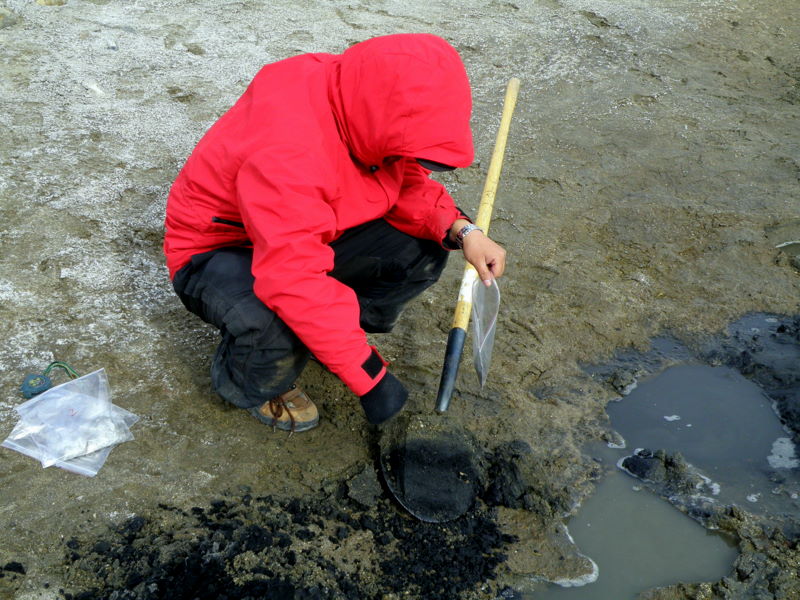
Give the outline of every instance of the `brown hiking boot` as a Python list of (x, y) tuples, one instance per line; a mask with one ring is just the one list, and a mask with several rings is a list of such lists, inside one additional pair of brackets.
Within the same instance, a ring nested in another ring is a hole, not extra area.
[(290, 390), (266, 402), (260, 406), (249, 409), (250, 413), (264, 423), (279, 429), (292, 432), (301, 432), (306, 431), (318, 425), (319, 419), (319, 414), (316, 406), (301, 389), (293, 385)]

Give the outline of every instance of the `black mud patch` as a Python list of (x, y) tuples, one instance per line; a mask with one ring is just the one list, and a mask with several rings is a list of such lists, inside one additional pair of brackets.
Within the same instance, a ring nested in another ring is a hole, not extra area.
[(10, 598), (14, 597), (20, 586), (23, 582), (27, 571), (24, 565), (17, 561), (10, 561), (0, 567), (0, 598)]
[(12, 575), (22, 575), (26, 574), (26, 570), (22, 564), (16, 561), (12, 561), (7, 563), (2, 567), (0, 567), (0, 577), (4, 577), (8, 574)]
[(458, 520), (443, 524), (422, 523), (400, 513), (385, 497), (369, 508), (352, 499), (345, 483), (335, 492), (302, 499), (281, 500), (269, 496), (255, 497), (248, 493), (228, 494), (207, 505), (188, 510), (162, 505), (151, 515), (133, 517), (101, 539), (71, 539), (66, 542), (65, 565), (69, 566), (67, 600), (248, 599), (377, 599), (403, 596), (430, 599), (478, 598), (478, 587), (495, 598), (499, 592), (493, 582), (499, 565), (505, 561), (504, 547), (516, 538), (501, 532), (491, 509), (478, 508)]

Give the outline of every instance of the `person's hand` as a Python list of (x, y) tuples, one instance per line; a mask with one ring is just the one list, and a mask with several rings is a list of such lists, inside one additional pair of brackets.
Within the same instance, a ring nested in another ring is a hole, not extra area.
[(360, 398), (361, 404), (367, 419), (372, 425), (379, 425), (389, 420), (398, 414), (406, 403), (409, 394), (403, 384), (387, 370), (385, 374), (375, 387)]
[(496, 278), (502, 276), (505, 266), (506, 251), (500, 246), (479, 230), (474, 230), (463, 238), (463, 253), (465, 258), (476, 270), (479, 277), (487, 287), (491, 286), (492, 277)]

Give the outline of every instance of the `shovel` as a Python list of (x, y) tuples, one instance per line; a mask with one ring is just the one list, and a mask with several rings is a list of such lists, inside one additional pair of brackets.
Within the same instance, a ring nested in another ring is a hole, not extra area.
[[(441, 417), (417, 415), (400, 415), (381, 429), (379, 460), (384, 481), (395, 499), (413, 516), (423, 521), (437, 523), (453, 520), (465, 514), (472, 506), (480, 487), (480, 453), (477, 443), (461, 428), (449, 427)], [(487, 375), (499, 299), (499, 289), (493, 280), (491, 288), (479, 289), (485, 287), (478, 279), (476, 270), (467, 263), (462, 280), (452, 329), (449, 333), (436, 407), (438, 413), (444, 413), (449, 406), (464, 345), (474, 293), (483, 310), (476, 312), (476, 335), (475, 362), (482, 387)], [(512, 114), (515, 107), (520, 81), (512, 77), (507, 86), (502, 116), (480, 203), (476, 224), (488, 232)]]
[[(466, 263), (454, 316), (453, 324), (448, 336), (444, 362), (436, 404), (436, 412), (443, 413), (448, 409), (454, 388), (463, 349), (473, 301), (473, 291), (478, 280), (477, 272), (472, 265)], [(518, 78), (512, 78), (508, 83), (501, 120), (480, 203), (476, 220), (476, 224), (488, 234), (489, 227), (501, 170), (511, 119), (515, 107), (520, 83)], [(476, 357), (476, 367), (483, 386), (488, 370), (488, 364), (484, 361), (479, 365)], [(494, 324), (488, 332), (492, 336), (484, 339), (489, 342), (493, 341)], [(492, 284), (496, 291), (497, 301), (499, 307), (499, 291), (494, 280)]]
[(481, 475), (478, 469), (478, 445), (462, 428), (457, 430), (443, 426), (442, 418), (426, 415), (400, 415), (383, 430), (379, 443), (381, 468), (384, 481), (394, 498), (412, 515), (425, 522), (439, 523), (453, 520), (461, 516), (471, 508), (480, 486)]

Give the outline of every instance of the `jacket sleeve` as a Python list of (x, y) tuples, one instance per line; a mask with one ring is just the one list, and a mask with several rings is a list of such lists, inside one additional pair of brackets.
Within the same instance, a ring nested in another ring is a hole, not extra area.
[(442, 184), (429, 178), (429, 172), (412, 159), (406, 159), (403, 180), (398, 200), (385, 217), (388, 222), (401, 231), (415, 237), (432, 240), (442, 244), (445, 249), (455, 249), (448, 244), (446, 236), (453, 223), (460, 218), (472, 220), (456, 206), (452, 198)]
[[(238, 172), (236, 184), (242, 218), (253, 245), (253, 260), (254, 290), (257, 296), (293, 330), (310, 351), (346, 384), (357, 396), (363, 396), (379, 382), (386, 372), (385, 366), (371, 359), (373, 352), (359, 323), (359, 307), (355, 292), (327, 274), (333, 268), (334, 254), (328, 243), (333, 239), (336, 229), (335, 213), (325, 201), (326, 189), (314, 181), (333, 180), (308, 165), (316, 165), (310, 158), (291, 148), (259, 153), (243, 163)], [(281, 157), (280, 161), (269, 158), (276, 155)], [(325, 161), (316, 163), (321, 170)]]

